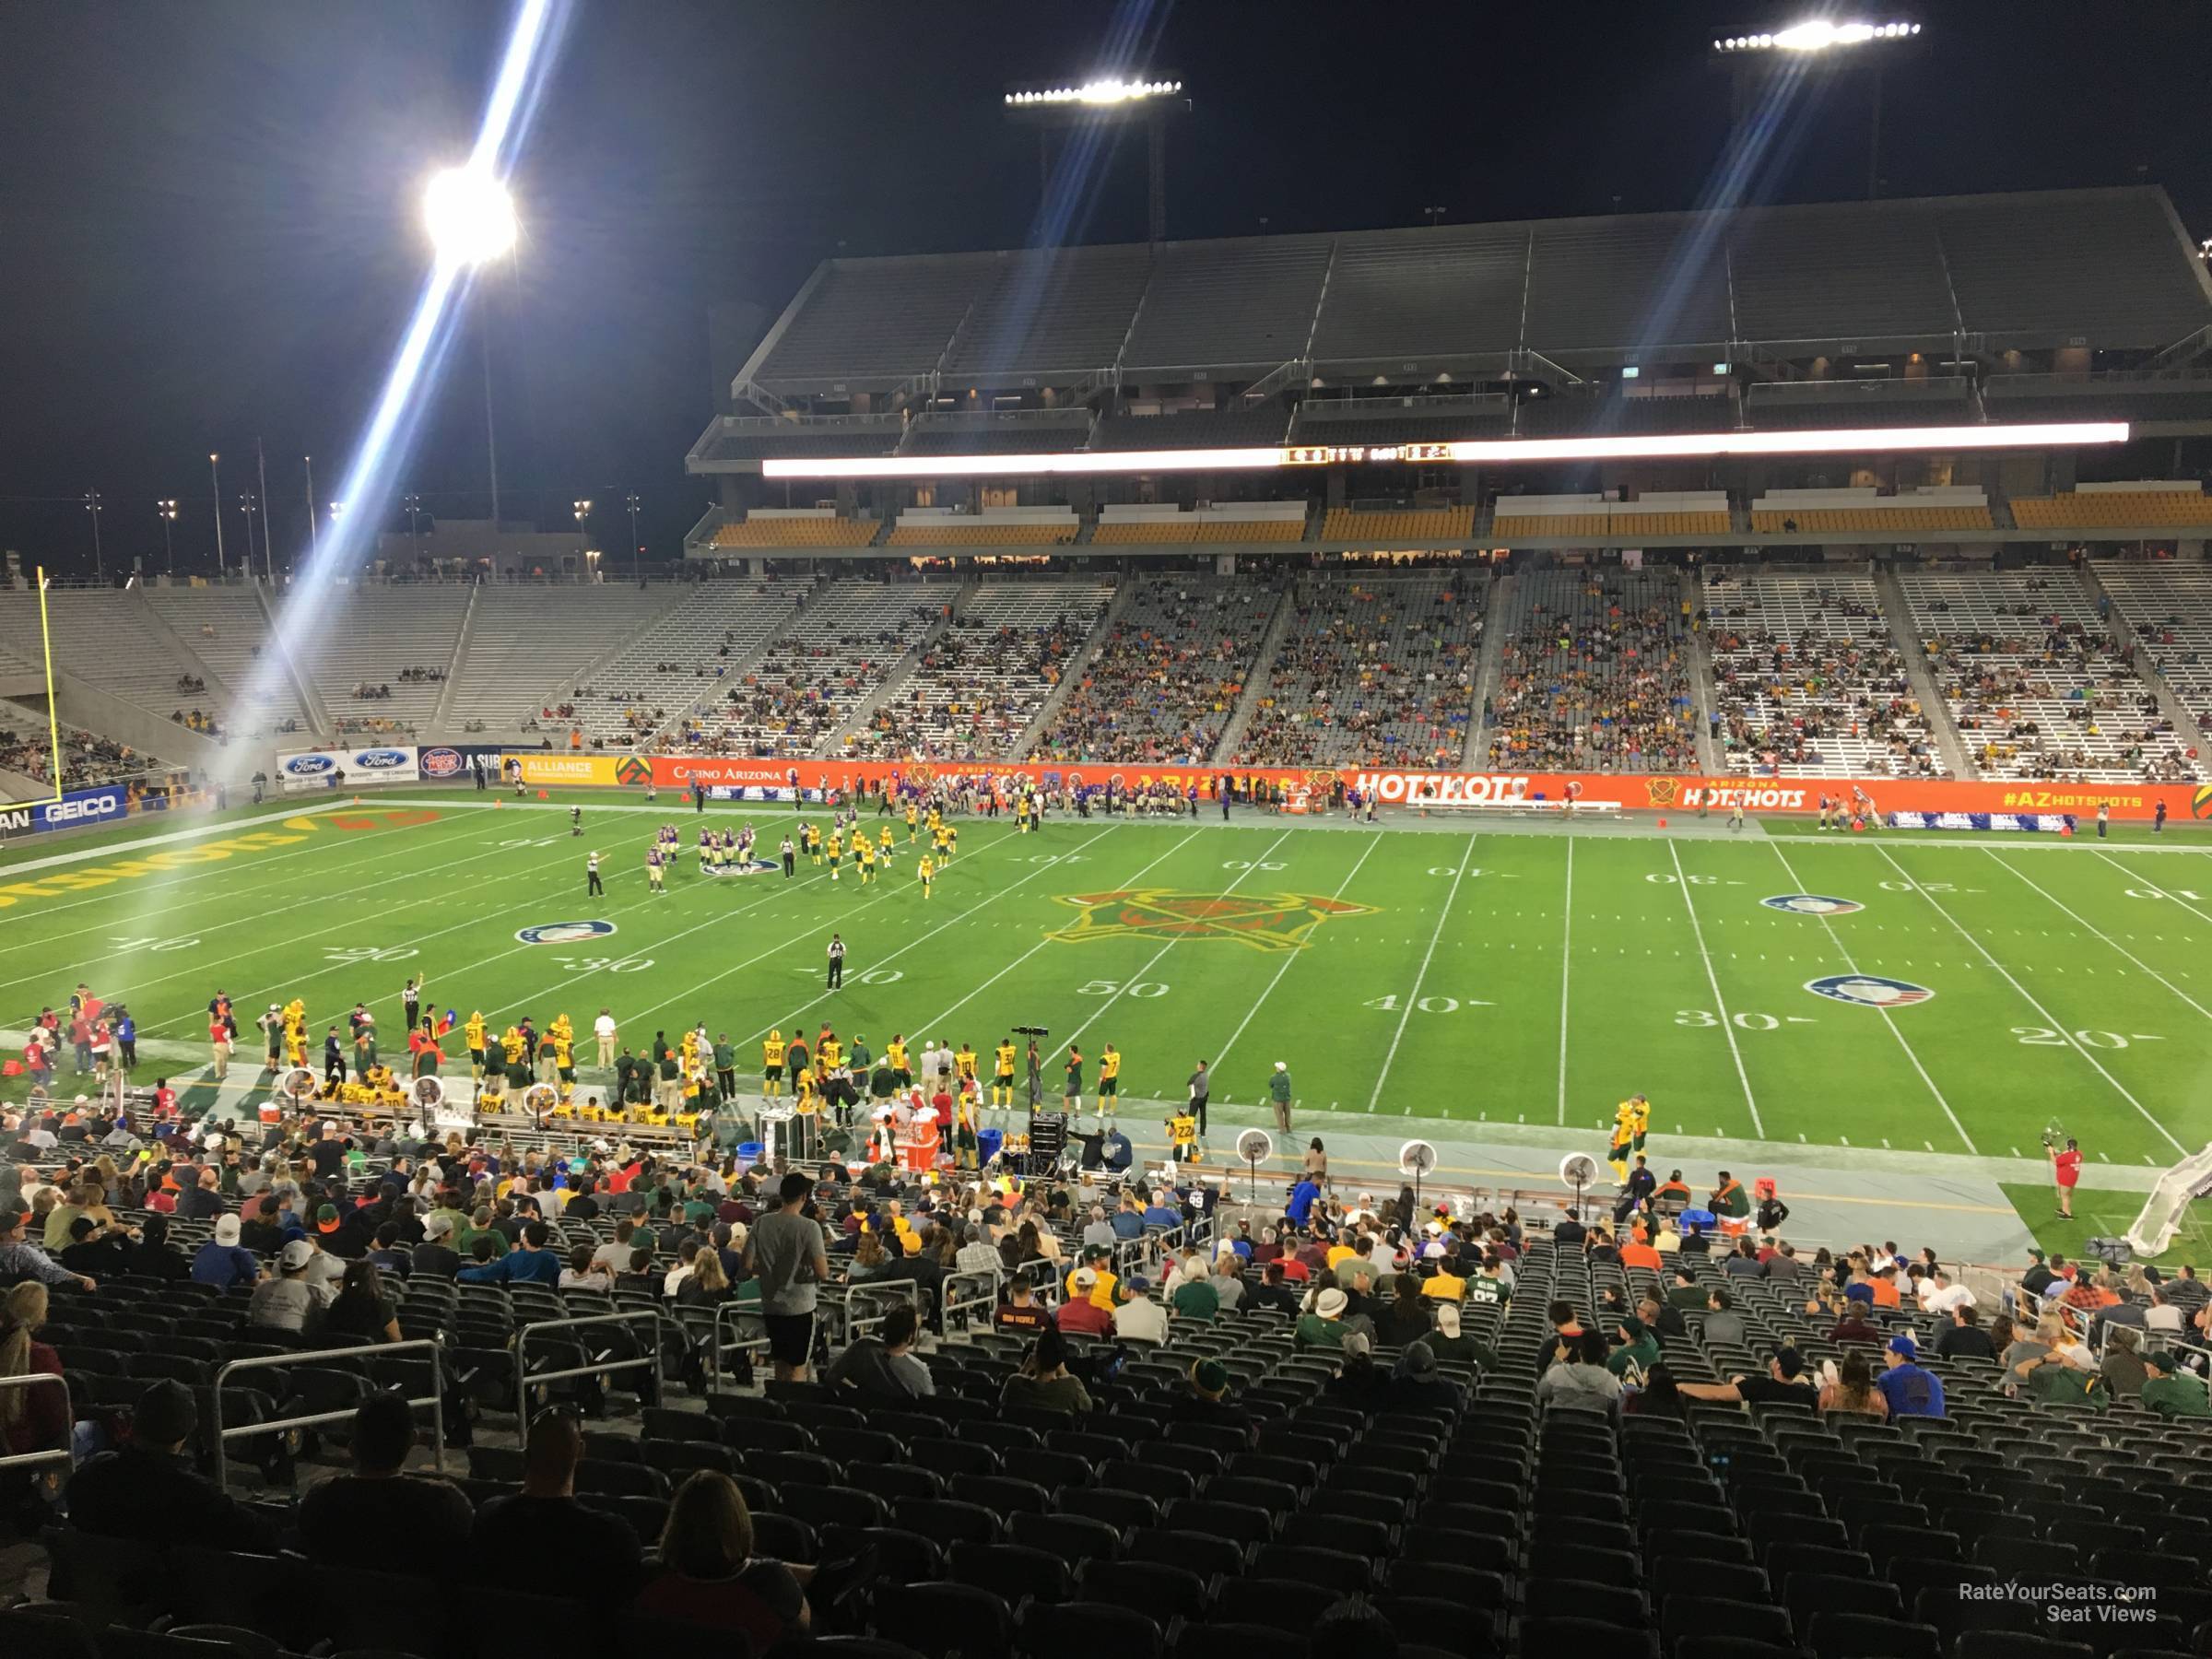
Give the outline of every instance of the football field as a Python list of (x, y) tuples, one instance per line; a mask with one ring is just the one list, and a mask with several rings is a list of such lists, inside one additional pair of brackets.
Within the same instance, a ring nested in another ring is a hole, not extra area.
[[(1057, 1098), (1067, 1045), (1081, 1049), (1088, 1100), (1102, 1042), (1123, 1051), (1124, 1118), (1147, 1140), (1199, 1059), (1212, 1063), (1216, 1104), (1258, 1104), (1276, 1060), (1288, 1062), (1303, 1112), (1559, 1127), (1599, 1151), (1617, 1100), (1640, 1089), (1653, 1100), (1654, 1135), (2032, 1159), (2050, 1122), (2080, 1137), (2091, 1163), (2161, 1167), (2212, 1135), (2212, 857), (2202, 841), (1839, 835), (1692, 824), (1685, 831), (1437, 819), (1375, 830), (1241, 813), (1234, 823), (1061, 819), (1027, 837), (1006, 821), (962, 820), (959, 855), (925, 901), (902, 824), (893, 869), (864, 888), (852, 866), (703, 877), (692, 850), (698, 827), (757, 826), (765, 856), (796, 818), (789, 810), (575, 796), (540, 802), (422, 792), (351, 807), (237, 812), (205, 829), (150, 818), (88, 838), (37, 838), (0, 851), (0, 1025), (18, 1031), (81, 980), (135, 1012), (147, 1054), (137, 1080), (204, 1060), (205, 1004), (224, 989), (247, 1022), (271, 1001), (305, 998), (312, 1042), (363, 998), (398, 1055), (402, 982), (423, 974), (430, 1006), (510, 1021), (567, 1011), (582, 1031), (604, 1006), (634, 1047), (698, 1021), (732, 1038), (749, 1082), (768, 1029), (946, 1041), (987, 1052), (1017, 1024), (1048, 1027), (1047, 1097)], [(653, 825), (677, 822), (685, 849), (663, 896), (649, 893), (641, 866)], [(825, 948), (834, 929), (849, 947), (844, 989), (825, 990)], [(584, 855), (605, 853), (606, 895), (585, 899)], [(260, 1043), (248, 1026), (233, 1076), (252, 1075)], [(584, 836), (569, 834), (570, 802), (582, 806)]]

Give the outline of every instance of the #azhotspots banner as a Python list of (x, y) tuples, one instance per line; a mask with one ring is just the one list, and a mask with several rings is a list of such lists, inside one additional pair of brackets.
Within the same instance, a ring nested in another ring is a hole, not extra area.
[(419, 750), (414, 746), (388, 745), (363, 745), (350, 747), (280, 752), (277, 759), (277, 782), (285, 793), (302, 793), (335, 787), (341, 773), (348, 785), (399, 782), (411, 782), (420, 781)]

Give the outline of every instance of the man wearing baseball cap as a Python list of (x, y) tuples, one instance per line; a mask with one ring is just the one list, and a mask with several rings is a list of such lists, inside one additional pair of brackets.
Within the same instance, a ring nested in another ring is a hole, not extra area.
[(198, 1423), (198, 1408), (192, 1391), (181, 1382), (166, 1380), (154, 1383), (138, 1399), (132, 1413), (133, 1435), (129, 1444), (89, 1459), (69, 1478), (70, 1524), (74, 1528), (103, 1536), (166, 1545), (181, 1537), (218, 1541), (224, 1547), (272, 1555), (280, 1544), (276, 1529), (262, 1512), (238, 1503), (194, 1470), (183, 1449)]
[(2143, 1362), (2147, 1376), (2139, 1394), (2144, 1407), (2160, 1415), (2198, 1418), (2212, 1417), (2212, 1397), (2204, 1380), (2183, 1368), (2177, 1356), (2171, 1350), (2159, 1349), (2144, 1356)]
[(1947, 1414), (1944, 1389), (1940, 1379), (1918, 1364), (1917, 1343), (1910, 1334), (1901, 1333), (1890, 1338), (1885, 1348), (1886, 1371), (1874, 1381), (1888, 1402), (1891, 1418), (1912, 1417), (1944, 1418)]
[(1113, 1331), (1112, 1314), (1095, 1300), (1100, 1276), (1097, 1269), (1088, 1265), (1077, 1268), (1070, 1277), (1067, 1296), (1056, 1312), (1056, 1326), (1062, 1333), (1087, 1336), (1105, 1336)]

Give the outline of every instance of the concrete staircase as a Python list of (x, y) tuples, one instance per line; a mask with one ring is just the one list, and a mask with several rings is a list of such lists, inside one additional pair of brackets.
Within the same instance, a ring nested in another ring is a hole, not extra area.
[(232, 690), (224, 677), (207, 664), (182, 635), (177, 632), (147, 596), (147, 589), (135, 583), (128, 591), (131, 600), (136, 604), (148, 629), (166, 644), (185, 665), (188, 672), (205, 682), (207, 688), (205, 696), (212, 700), (211, 706), (228, 708), (236, 702)]
[(1253, 665), (1237, 704), (1233, 709), (1209, 758), (1217, 764), (1225, 764), (1234, 756), (1271, 681), (1271, 665), (1295, 616), (1295, 581), (1285, 585), (1253, 659)]
[(1979, 770), (1953, 719), (1912, 621), (1912, 611), (1894, 571), (1878, 564), (1872, 572), (1882, 610), (1905, 665), (1910, 685), (1927, 719), (1940, 753), (1952, 776), (1970, 780), (1979, 778)]
[(857, 704), (849, 718), (827, 735), (816, 755), (833, 756), (841, 753), (848, 737), (864, 731), (872, 714), (895, 694), (916, 673), (927, 653), (941, 640), (973, 600), (980, 587), (980, 578), (971, 577), (964, 582), (948, 608), (949, 614), (939, 618), (893, 665), (878, 685)]
[(1506, 622), (1516, 579), (1510, 571), (1491, 582), (1487, 594), (1483, 644), (1475, 679), (1468, 735), (1461, 760), (1463, 771), (1487, 771), (1488, 744), (1483, 712), (1498, 683), (1503, 649), (1507, 637)]
[(1053, 721), (1077, 684), (1092, 654), (1101, 647), (1128, 607), (1133, 586), (1125, 582), (1116, 585), (1113, 597), (1095, 627), (1065, 662), (1060, 682), (1054, 687), (1008, 752), (1016, 759), (1026, 759)]
[(2093, 562), (2085, 561), (2078, 569), (2082, 583), (2093, 603), (2103, 602), (2103, 613), (2119, 646), (2127, 653), (2136, 670), (2153, 694), (2161, 713), (2170, 721), (2183, 742), (2202, 755), (2206, 753), (2205, 734), (2199, 722), (2174, 694), (2157, 668), (2155, 657), (2139, 634), (2128, 624), (2104, 587)]
[(478, 582), (472, 585), (453, 649), (445, 668), (446, 677), (437, 704), (425, 727), (426, 731), (433, 733), (444, 731), (451, 717), (451, 708), (461, 664), (464, 660), (471, 639), (482, 587)]
[[(251, 589), (267, 624), (266, 649), (276, 654), (314, 735), (326, 740), (335, 735), (335, 724), (312, 677), (301, 672), (292, 654), (273, 593), (265, 583), (250, 582)], [(302, 597), (301, 589), (291, 590), (295, 603)]]
[[(1694, 629), (1686, 642), (1692, 687), (1696, 751), (1700, 770), (1710, 776), (1723, 775), (1725, 769), (1722, 750), (1712, 735), (1713, 713), (1717, 707), (1709, 638), (1705, 629)], [(1707, 603), (1701, 573), (1685, 569), (1680, 573), (1682, 595), (1690, 607), (1693, 617), (1705, 611)]]

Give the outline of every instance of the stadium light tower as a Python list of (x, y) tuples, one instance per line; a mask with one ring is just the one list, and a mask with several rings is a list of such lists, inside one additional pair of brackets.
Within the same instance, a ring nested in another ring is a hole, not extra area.
[(222, 497), (219, 477), (219, 453), (211, 453), (209, 456), (214, 494), (214, 512), (218, 567), (218, 577), (227, 578), (228, 573), (223, 543), (223, 519), (221, 504)]
[(1732, 74), (1732, 119), (1739, 124), (1753, 105), (1752, 89), (1761, 79), (1777, 74), (1839, 73), (1863, 68), (1868, 71), (1871, 100), (1866, 195), (1873, 200), (1880, 191), (1879, 159), (1883, 72), (1886, 63), (1922, 42), (1923, 25), (1916, 21), (1888, 17), (1875, 21), (1811, 18), (1774, 29), (1757, 28), (1736, 29), (1712, 41), (1709, 63)]
[(103, 506), (102, 499), (98, 489), (86, 492), (83, 500), (91, 521), (96, 569), (96, 580), (104, 582), (104, 562), (101, 552), (100, 518)]
[(173, 524), (179, 515), (178, 503), (175, 499), (161, 499), (157, 501), (157, 515), (162, 523), (165, 545), (165, 574), (173, 575)]
[(1050, 135), (1054, 129), (1067, 131), (1088, 126), (1143, 124), (1147, 133), (1147, 239), (1155, 243), (1166, 240), (1165, 202), (1165, 131), (1168, 119), (1190, 112), (1191, 101), (1182, 95), (1183, 82), (1171, 76), (1124, 76), (1106, 75), (1082, 81), (1009, 83), (1002, 101), (1007, 119), (1038, 129), (1041, 185), (1041, 224), (1049, 220), (1052, 189)]
[[(478, 268), (512, 252), (519, 235), (519, 224), (510, 193), (487, 167), (473, 165), (444, 170), (431, 179), (424, 197), (425, 222), (439, 263), (459, 268)], [(479, 318), (491, 510), (495, 535), (500, 515), (488, 320)]]

